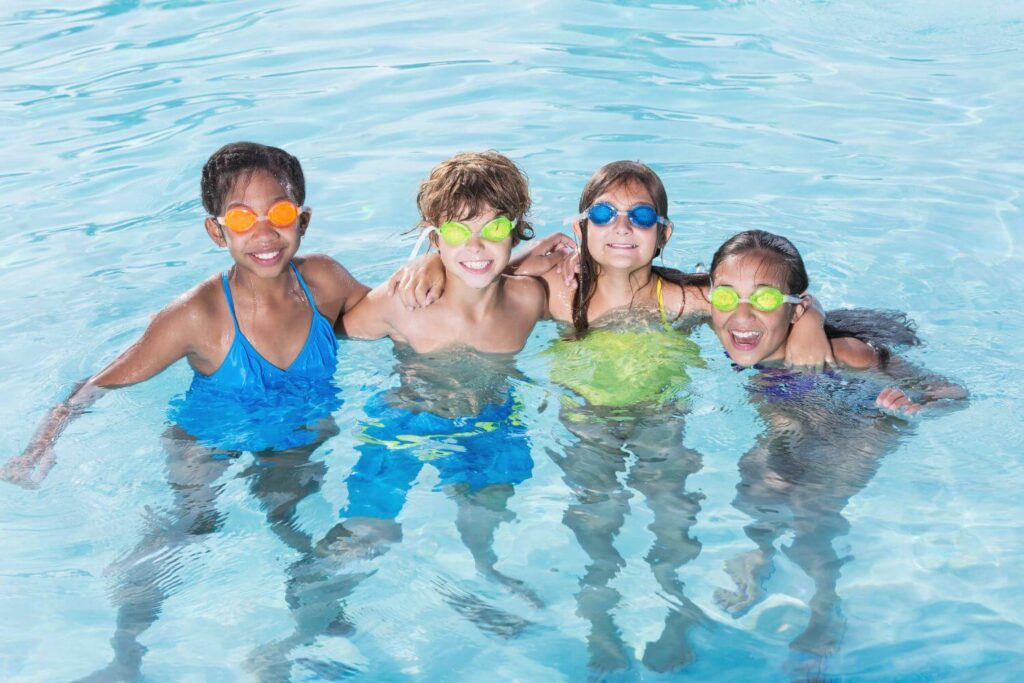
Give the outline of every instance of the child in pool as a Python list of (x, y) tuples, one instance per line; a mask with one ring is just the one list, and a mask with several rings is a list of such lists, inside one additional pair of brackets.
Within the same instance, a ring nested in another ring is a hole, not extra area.
[(445, 278), (445, 289), (431, 306), (410, 311), (402, 302), (389, 295), (390, 283), (377, 287), (341, 319), (339, 330), (352, 337), (374, 339), (386, 336), (422, 354), (461, 344), (483, 352), (515, 353), (521, 349), (537, 321), (547, 316), (547, 294), (540, 279), (504, 274), (513, 246), (534, 236), (525, 216), (530, 204), (526, 179), (512, 161), (495, 151), (460, 154), (436, 166), (418, 191), (417, 202), (421, 215), (421, 225), (432, 245), (438, 248)]
[[(568, 237), (554, 234), (512, 261), (513, 272), (539, 276), (547, 284), (547, 316), (573, 325), (576, 339), (587, 340), (587, 344), (564, 343), (555, 348), (560, 358), (556, 380), (567, 385), (593, 405), (624, 406), (655, 402), (675, 394), (688, 380), (681, 368), (685, 362), (699, 364), (694, 345), (678, 332), (665, 333), (666, 328), (688, 319), (701, 320), (710, 313), (707, 275), (689, 274), (652, 264), (673, 233), (673, 222), (667, 217), (668, 197), (660, 177), (646, 165), (635, 161), (616, 161), (599, 168), (587, 182), (579, 200), (580, 213), (571, 219), (578, 246), (578, 275), (566, 277), (571, 268), (560, 262)], [(792, 343), (786, 346), (788, 363), (816, 366), (832, 361), (831, 349), (822, 330), (822, 314), (815, 308), (794, 326)], [(421, 270), (422, 280), (438, 281), (436, 259), (423, 261), (411, 271)], [(421, 298), (430, 299), (429, 285), (412, 283), (409, 288), (420, 292)], [(601, 332), (591, 334), (591, 321), (600, 321)], [(636, 329), (638, 323), (655, 323), (654, 328)]]
[[(712, 326), (731, 360), (741, 367), (778, 365), (787, 357), (792, 330), (808, 308), (805, 296), (809, 281), (800, 253), (788, 239), (759, 229), (735, 234), (716, 251), (711, 264), (711, 291), (710, 295)], [(826, 332), (833, 357), (838, 365), (856, 369), (879, 368), (891, 377), (904, 380), (909, 375), (898, 359), (891, 357), (888, 346), (917, 343), (917, 338), (904, 316), (884, 311), (851, 310), (831, 312), (826, 319)], [(926, 383), (913, 399), (900, 388), (888, 387), (877, 396), (877, 405), (889, 411), (911, 414), (921, 409), (921, 404), (940, 399), (959, 399), (967, 396), (963, 388), (945, 381)]]
[(24, 486), (37, 485), (54, 463), (53, 444), (65, 427), (109, 389), (145, 382), (184, 356), (195, 372), (192, 389), (216, 390), (226, 394), (273, 394), (289, 383), (307, 385), (329, 382), (335, 371), (337, 346), (333, 325), (369, 291), (344, 268), (326, 254), (296, 255), (313, 213), (305, 204), (305, 181), (299, 160), (281, 149), (242, 141), (218, 149), (203, 166), (201, 188), (206, 231), (213, 243), (228, 250), (234, 263), (227, 273), (210, 277), (166, 306), (154, 316), (141, 338), (99, 372), (77, 386), (68, 398), (48, 413), (23, 454), (10, 460), (3, 469), (1, 477)]
[[(751, 401), (766, 428), (739, 462), (740, 479), (734, 506), (752, 519), (744, 529), (755, 547), (725, 562), (736, 587), (714, 591), (717, 604), (737, 618), (764, 599), (766, 582), (772, 573), (776, 554), (782, 552), (813, 581), (814, 589), (807, 602), (810, 613), (806, 627), (789, 642), (800, 668), (818, 668), (820, 658), (833, 654), (841, 643), (846, 622), (837, 588), (842, 567), (854, 557), (840, 555), (837, 539), (849, 533), (850, 523), (843, 513), (850, 500), (868, 484), (886, 455), (912, 432), (879, 414), (877, 408), (900, 415), (917, 412), (923, 403), (966, 397), (965, 389), (941, 377), (921, 371), (890, 354), (890, 347), (918, 344), (917, 335), (904, 315), (889, 311), (851, 309), (828, 313), (825, 326), (837, 365), (866, 372), (807, 374), (779, 369), (793, 322), (803, 314), (808, 277), (800, 254), (789, 240), (764, 231), (748, 231), (733, 236), (720, 247), (712, 260), (712, 325), (731, 360), (738, 366), (757, 368), (747, 387)], [(896, 379), (899, 387), (880, 388)], [(950, 408), (959, 407), (953, 401), (942, 401)], [(778, 544), (785, 533), (787, 542)]]

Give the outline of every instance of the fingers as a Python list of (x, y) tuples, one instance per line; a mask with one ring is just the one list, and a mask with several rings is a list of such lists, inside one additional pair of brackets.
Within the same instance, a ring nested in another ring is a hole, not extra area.
[(889, 387), (881, 391), (876, 399), (876, 405), (883, 409), (897, 414), (902, 413), (908, 415), (913, 414), (920, 410), (922, 406), (914, 402), (900, 389), (893, 387)]

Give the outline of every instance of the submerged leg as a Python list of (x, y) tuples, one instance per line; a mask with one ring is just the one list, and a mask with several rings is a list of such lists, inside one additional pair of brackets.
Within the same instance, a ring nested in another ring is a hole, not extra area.
[(117, 626), (111, 644), (114, 650), (113, 660), (105, 667), (80, 680), (91, 683), (106, 681), (135, 681), (141, 678), (141, 662), (146, 650), (137, 640), (159, 617), (163, 604), (181, 585), (178, 573), (182, 565), (181, 553), (184, 548), (203, 539), (221, 527), (224, 518), (215, 505), (224, 485), (216, 483), (230, 464), (229, 454), (201, 446), (178, 429), (171, 429), (163, 436), (167, 454), (166, 473), (174, 498), (172, 507), (164, 513), (148, 510), (143, 536), (134, 549), (108, 567), (105, 573), (113, 577), (111, 599), (117, 607)]
[[(591, 668), (597, 671), (626, 670), (630, 665), (620, 631), (610, 614), (621, 598), (620, 593), (608, 585), (625, 565), (625, 561), (614, 546), (614, 539), (621, 529), (628, 511), (630, 494), (622, 486), (618, 478), (626, 471), (626, 455), (620, 448), (622, 440), (604, 430), (604, 425), (567, 424), (580, 438), (580, 443), (566, 449), (564, 456), (551, 456), (564, 472), (564, 480), (574, 492), (576, 501), (567, 508), (562, 522), (572, 530), (580, 546), (591, 560), (580, 580), (580, 591), (577, 595), (577, 613), (591, 624), (588, 642)], [(581, 427), (596, 427), (596, 433), (585, 433)]]
[(663, 424), (659, 431), (670, 429), (677, 433), (662, 436), (653, 442), (667, 444), (652, 453), (640, 454), (630, 474), (627, 484), (645, 496), (654, 518), (648, 528), (654, 533), (655, 541), (645, 559), (650, 566), (656, 580), (671, 604), (660, 638), (646, 644), (643, 661), (650, 670), (662, 672), (677, 670), (689, 664), (695, 657), (686, 635), (691, 627), (705, 618), (702, 612), (684, 593), (684, 587), (678, 576), (678, 569), (698, 556), (701, 549), (701, 543), (689, 535), (700, 509), (701, 493), (685, 491), (687, 477), (701, 468), (701, 458), (698, 453), (682, 447), (681, 422)]
[(456, 525), (463, 543), (472, 554), (477, 570), (485, 576), (499, 583), (537, 607), (543, 607), (543, 603), (537, 594), (522, 581), (508, 576), (495, 568), (498, 559), (493, 547), (495, 533), (500, 523), (513, 521), (516, 517), (507, 507), (508, 500), (514, 495), (514, 486), (510, 484), (495, 484), (472, 492), (467, 485), (462, 484), (452, 487), (453, 495), (458, 507)]
[[(364, 444), (360, 449), (362, 454), (348, 478), (349, 504), (341, 513), (345, 520), (335, 526), (319, 541), (307, 547), (300, 558), (288, 568), (286, 598), (295, 626), (293, 632), (282, 639), (260, 646), (250, 654), (246, 667), (262, 681), (289, 680), (292, 663), (290, 653), (297, 648), (310, 645), (322, 636), (349, 636), (355, 628), (345, 612), (345, 601), (372, 572), (351, 572), (351, 563), (361, 560), (370, 560), (385, 553), (402, 538), (401, 526), (394, 519), (401, 510), (408, 490), (422, 466), (421, 462), (408, 453)], [(295, 505), (280, 497), (272, 497), (277, 501), (274, 528), (283, 539), (291, 539), (302, 550), (304, 534), (296, 529), (293, 519)]]

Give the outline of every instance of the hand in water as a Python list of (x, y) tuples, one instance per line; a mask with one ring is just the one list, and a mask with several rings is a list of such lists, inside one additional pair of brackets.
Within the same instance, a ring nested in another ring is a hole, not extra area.
[(914, 402), (900, 389), (894, 387), (890, 387), (881, 391), (876, 400), (876, 405), (885, 410), (898, 415), (910, 415), (915, 413), (921, 409), (922, 405)]
[(0, 470), (0, 479), (27, 489), (37, 489), (57, 460), (51, 443), (43, 446), (28, 449), (22, 454), (7, 461)]

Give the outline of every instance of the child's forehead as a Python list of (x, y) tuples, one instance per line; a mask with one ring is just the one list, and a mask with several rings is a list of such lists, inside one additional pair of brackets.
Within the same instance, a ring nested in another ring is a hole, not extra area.
[(758, 250), (745, 252), (726, 257), (718, 266), (712, 276), (716, 283), (731, 284), (738, 284), (742, 282), (757, 284), (767, 284), (782, 288), (789, 277), (786, 264), (773, 253)]
[(275, 197), (285, 196), (292, 197), (291, 188), (267, 170), (255, 168), (244, 170), (238, 173), (232, 181), (225, 194), (224, 200), (229, 202), (250, 200), (262, 197)]
[(495, 217), (499, 211), (487, 201), (483, 200), (475, 203), (464, 202), (453, 208), (451, 216), (441, 216), (442, 220), (447, 220), (470, 221), (477, 219), (489, 219)]
[(599, 200), (618, 199), (630, 204), (635, 204), (639, 202), (649, 203), (653, 203), (653, 198), (647, 188), (641, 183), (634, 179), (625, 179), (614, 183), (603, 190), (596, 199)]

